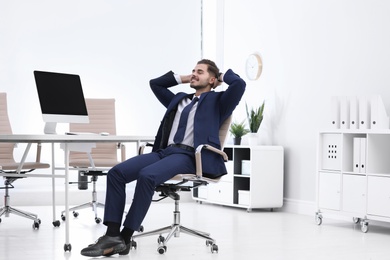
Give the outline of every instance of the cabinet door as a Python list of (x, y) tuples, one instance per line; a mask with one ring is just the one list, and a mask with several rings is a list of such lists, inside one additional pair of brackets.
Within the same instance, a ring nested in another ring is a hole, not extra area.
[(386, 217), (390, 217), (390, 178), (386, 177), (369, 176), (368, 179), (367, 205), (367, 213), (371, 215), (381, 216)]
[(340, 203), (341, 199), (340, 195), (341, 181), (341, 173), (319, 172), (319, 192), (318, 203), (320, 208), (338, 210), (340, 210)]
[(343, 211), (351, 212), (354, 213), (365, 214), (366, 210), (366, 176), (360, 175), (354, 175), (344, 174), (343, 177), (342, 194), (343, 194), (342, 198), (343, 204)]
[(208, 190), (208, 195), (207, 199), (212, 202), (228, 203), (231, 204), (233, 203), (233, 184), (230, 182), (223, 182), (221, 181), (215, 184), (210, 184), (207, 186)]

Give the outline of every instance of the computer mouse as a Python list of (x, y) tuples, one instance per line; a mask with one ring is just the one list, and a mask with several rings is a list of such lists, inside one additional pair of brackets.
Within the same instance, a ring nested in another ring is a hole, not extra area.
[(99, 134), (102, 136), (107, 136), (110, 134), (107, 132), (100, 132)]

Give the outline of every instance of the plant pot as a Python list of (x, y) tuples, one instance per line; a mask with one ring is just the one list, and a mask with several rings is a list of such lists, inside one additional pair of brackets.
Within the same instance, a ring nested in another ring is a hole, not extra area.
[(235, 137), (233, 138), (234, 144), (235, 145), (240, 145), (241, 143), (241, 137)]
[(247, 134), (248, 138), (248, 142), (249, 146), (257, 146), (258, 144), (258, 134), (256, 133), (249, 133)]

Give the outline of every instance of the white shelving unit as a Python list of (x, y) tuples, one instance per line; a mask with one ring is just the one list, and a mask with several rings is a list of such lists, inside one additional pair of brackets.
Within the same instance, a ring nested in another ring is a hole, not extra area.
[(317, 184), (317, 205), (316, 220), (318, 225), (322, 224), (323, 214), (340, 214), (346, 216), (350, 216), (354, 222), (361, 225), (361, 229), (364, 233), (368, 231), (369, 220), (383, 221), (390, 222), (390, 129), (384, 130), (357, 130), (353, 131), (349, 130), (338, 130), (322, 132), (319, 134), (318, 155)]
[[(282, 207), (283, 203), (283, 147), (279, 146), (227, 146), (224, 150), (230, 158), (226, 164), (228, 174), (223, 176), (218, 183), (205, 186), (194, 189), (192, 196), (194, 200), (201, 202), (205, 202), (235, 207), (246, 208), (248, 212), (257, 208), (270, 208), (270, 209)], [(243, 162), (244, 160), (244, 172), (242, 169)]]

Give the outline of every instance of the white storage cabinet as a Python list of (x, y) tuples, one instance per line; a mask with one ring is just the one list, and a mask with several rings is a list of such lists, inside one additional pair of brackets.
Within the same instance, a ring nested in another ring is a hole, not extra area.
[(248, 212), (257, 208), (270, 208), (270, 209), (282, 207), (283, 203), (283, 147), (279, 146), (227, 146), (224, 150), (227, 154), (229, 159), (226, 165), (228, 174), (223, 176), (218, 183), (212, 184), (194, 189), (192, 196), (194, 200), (201, 202), (205, 202), (241, 208), (246, 208)]
[(318, 155), (317, 184), (317, 203), (316, 222), (320, 226), (324, 214), (337, 214), (351, 217), (353, 222), (361, 225), (361, 229), (364, 233), (368, 231), (369, 220), (383, 221), (390, 222), (390, 130), (344, 130), (323, 132), (319, 133)]

